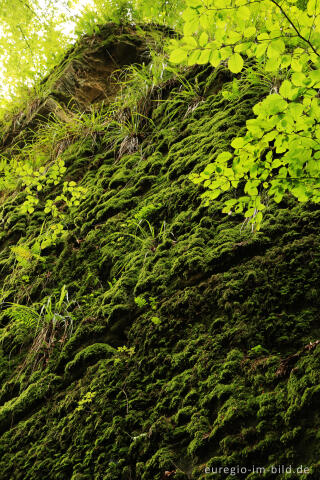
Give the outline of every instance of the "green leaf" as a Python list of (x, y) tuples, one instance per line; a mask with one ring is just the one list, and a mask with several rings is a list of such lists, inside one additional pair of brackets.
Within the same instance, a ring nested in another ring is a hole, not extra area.
[(288, 80), (284, 80), (281, 85), (279, 92), (281, 96), (290, 100), (294, 100), (298, 95), (299, 93), (299, 89), (294, 87), (293, 87), (292, 83)]
[(235, 44), (241, 40), (242, 38), (242, 34), (238, 32), (234, 31), (230, 31), (228, 35), (228, 43)]
[(301, 72), (303, 68), (303, 64), (297, 59), (293, 58), (291, 62), (291, 67), (293, 71), (297, 72)]
[(202, 32), (199, 38), (199, 44), (201, 47), (205, 47), (206, 46), (208, 42), (208, 38), (209, 38), (207, 33), (206, 32)]
[(157, 317), (153, 316), (151, 319), (152, 322), (156, 325), (162, 324), (161, 323), (161, 319), (160, 321), (159, 317)]
[(232, 158), (232, 154), (229, 152), (222, 152), (217, 156), (216, 161), (218, 163), (224, 163), (228, 161), (228, 160)]
[(263, 106), (262, 102), (260, 102), (255, 105), (254, 106), (252, 109), (254, 114), (258, 116), (262, 114), (263, 114)]
[(262, 102), (262, 106), (265, 113), (269, 115), (274, 115), (285, 110), (286, 109), (288, 105), (287, 103), (280, 95), (276, 94), (271, 94)]
[(242, 20), (248, 20), (250, 17), (250, 10), (249, 8), (245, 6), (241, 6), (237, 11), (235, 14), (236, 16)]
[(278, 71), (280, 64), (281, 60), (280, 57), (274, 56), (276, 57), (269, 58), (267, 62), (266, 61), (265, 70), (268, 72), (273, 72)]
[(244, 216), (246, 217), (244, 218), (248, 218), (250, 217), (254, 214), (255, 210), (255, 209), (256, 208), (252, 207), (250, 208), (246, 211)]
[(294, 72), (292, 76), (292, 83), (296, 86), (304, 86), (306, 81), (306, 76), (301, 72)]
[(197, 47), (197, 43), (196, 39), (192, 36), (185, 36), (187, 37), (183, 37), (183, 41), (187, 46), (191, 48), (194, 47), (196, 48)]
[(228, 62), (228, 66), (229, 70), (233, 73), (238, 73), (242, 70), (244, 62), (240, 54), (236, 53), (235, 53), (229, 58)]
[(255, 54), (257, 58), (258, 58), (262, 57), (265, 53), (267, 48), (267, 44), (265, 43), (260, 43), (262, 44), (258, 44), (255, 50)]
[(281, 58), (281, 66), (282, 68), (286, 68), (290, 66), (291, 62), (291, 56), (289, 55), (283, 55)]
[(257, 37), (258, 40), (264, 41), (269, 39), (270, 38), (268, 33), (266, 32), (264, 32), (260, 34)]
[(224, 60), (231, 56), (232, 55), (232, 51), (231, 47), (227, 46), (229, 47), (224, 47), (220, 49), (220, 51), (221, 59)]
[(274, 200), (276, 203), (280, 203), (282, 200), (284, 195), (282, 195), (284, 194), (279, 192), (274, 195)]
[[(320, 81), (320, 69), (316, 69), (318, 70), (311, 71), (309, 75), (313, 82), (315, 83), (319, 83)], [(319, 88), (319, 86), (318, 84), (316, 88)]]
[(275, 159), (272, 163), (271, 168), (277, 168), (282, 165), (282, 161), (279, 159)]
[(252, 45), (252, 43), (250, 42), (245, 42), (237, 45), (235, 45), (234, 50), (235, 54), (236, 53), (246, 52)]
[(300, 103), (290, 103), (288, 107), (288, 112), (292, 117), (292, 118), (296, 120), (296, 119), (300, 118), (303, 113), (303, 111), (304, 109), (302, 104)]
[(200, 56), (201, 52), (201, 50), (199, 49), (195, 49), (197, 50), (192, 51), (190, 55), (188, 56), (187, 63), (189, 66), (194, 65), (196, 64)]
[(275, 139), (275, 138), (278, 134), (279, 133), (275, 130), (271, 131), (267, 133), (263, 136), (263, 140), (264, 142), (268, 142), (268, 143), (273, 140)]
[(182, 17), (186, 22), (191, 21), (195, 19), (196, 13), (194, 9), (189, 7), (185, 9), (182, 14)]
[(253, 26), (249, 26), (251, 27), (246, 28), (243, 33), (243, 34), (245, 38), (249, 38), (254, 35), (256, 34), (256, 28)]
[(205, 192), (202, 196), (203, 198), (207, 198), (211, 200), (213, 200), (220, 196), (221, 192), (222, 193), (220, 189), (218, 189), (214, 190)]
[(200, 16), (200, 25), (203, 29), (208, 30), (211, 28), (210, 19), (209, 14), (208, 16), (205, 12), (204, 14)]
[(231, 142), (231, 146), (235, 149), (238, 149), (243, 147), (244, 145), (244, 141), (243, 137), (237, 137)]
[(176, 64), (181, 63), (185, 60), (187, 59), (187, 50), (180, 48), (173, 50), (170, 55), (169, 60), (171, 63), (175, 63)]
[(254, 183), (252, 183), (254, 182), (249, 180), (246, 184), (244, 188), (245, 193), (249, 194), (248, 195), (253, 197), (258, 195), (258, 190)]
[(225, 201), (224, 205), (225, 205), (223, 209), (222, 208), (222, 213), (228, 213), (230, 212), (232, 207), (237, 203), (237, 200), (235, 199), (231, 199), (226, 201)]
[(272, 40), (269, 45), (267, 50), (267, 54), (269, 58), (279, 57), (279, 56), (285, 49), (285, 44), (283, 40), (281, 39), (275, 39), (277, 40)]
[(215, 171), (215, 166), (217, 166), (213, 163), (208, 164), (205, 168), (205, 169), (203, 173), (207, 173), (205, 174), (210, 175)]
[(205, 64), (209, 62), (209, 59), (211, 54), (211, 50), (209, 49), (203, 49), (201, 53), (199, 58), (197, 62), (199, 64)]
[(211, 50), (210, 61), (210, 62), (213, 67), (217, 67), (220, 64), (221, 60), (221, 55), (219, 50), (213, 50), (212, 52)]
[(306, 169), (308, 173), (312, 176), (318, 176), (319, 174), (320, 167), (319, 162), (315, 161), (314, 159), (310, 159), (307, 164), (307, 165)]
[(292, 189), (291, 192), (300, 202), (304, 202), (308, 201), (309, 197), (307, 194), (307, 190), (305, 185), (301, 183), (300, 184)]
[(309, 0), (307, 4), (307, 9), (308, 15), (312, 16), (317, 14), (318, 13), (319, 15), (319, 9), (318, 0)]
[(261, 138), (263, 134), (263, 130), (262, 127), (263, 125), (261, 121), (257, 119), (251, 119), (247, 121), (246, 124), (248, 131), (252, 133), (252, 135), (256, 138)]
[(184, 36), (189, 36), (195, 33), (199, 28), (199, 23), (198, 16), (190, 21), (185, 23), (183, 29)]
[(196, 8), (200, 6), (201, 6), (201, 0), (186, 0), (186, 4), (190, 7)]

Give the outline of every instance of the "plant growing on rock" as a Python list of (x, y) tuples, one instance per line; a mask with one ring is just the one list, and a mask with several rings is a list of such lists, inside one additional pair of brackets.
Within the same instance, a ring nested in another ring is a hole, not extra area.
[(75, 410), (75, 412), (80, 412), (87, 411), (91, 409), (92, 403), (97, 394), (97, 392), (93, 391), (89, 391), (78, 401), (78, 405)]
[(30, 342), (30, 336), (33, 340), (23, 363), (20, 368), (23, 370), (31, 365), (31, 371), (48, 362), (50, 356), (57, 343), (63, 344), (72, 334), (74, 321), (74, 316), (70, 309), (75, 302), (69, 300), (68, 292), (63, 285), (58, 298), (50, 296), (43, 302), (29, 306), (15, 303), (6, 302), (3, 306), (4, 307), (3, 314), (10, 318), (13, 325), (9, 323), (6, 330), (9, 332), (12, 327), (16, 330), (18, 335), (24, 336), (24, 342)]
[[(139, 296), (134, 298), (134, 301), (139, 308), (142, 309), (145, 307), (150, 307), (154, 313), (157, 309), (157, 305), (158, 303), (156, 297), (154, 297), (150, 296), (147, 301), (143, 296)], [(162, 322), (158, 316), (152, 315), (151, 318), (152, 323), (156, 325), (158, 325)]]

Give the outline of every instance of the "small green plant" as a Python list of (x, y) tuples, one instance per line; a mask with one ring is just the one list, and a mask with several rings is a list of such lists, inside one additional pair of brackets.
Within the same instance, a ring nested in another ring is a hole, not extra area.
[(115, 118), (107, 125), (104, 140), (106, 144), (107, 144), (117, 152), (116, 156), (116, 160), (119, 160), (124, 154), (132, 154), (138, 150), (141, 140), (148, 125), (153, 125), (153, 121), (149, 118), (141, 113), (129, 110), (130, 111), (122, 111), (118, 114), (117, 119)]
[(141, 296), (139, 296), (134, 298), (134, 301), (139, 308), (142, 308), (148, 304), (147, 300)]
[(156, 247), (155, 243), (159, 243), (164, 240), (167, 234), (166, 227), (167, 225), (165, 221), (163, 221), (160, 228), (157, 232), (154, 226), (146, 219), (142, 219), (138, 222), (133, 220), (129, 222), (129, 228), (135, 227), (135, 234), (128, 233), (126, 234), (132, 237), (141, 242), (143, 242), (147, 239), (152, 241), (153, 247)]
[(50, 225), (50, 227), (39, 237), (41, 249), (44, 249), (51, 246), (51, 245), (55, 245), (57, 240), (62, 238), (66, 236), (67, 232), (64, 228), (62, 224), (63, 223), (60, 223), (56, 224)]
[(156, 310), (157, 308), (157, 301), (156, 297), (149, 297), (149, 303), (152, 310)]
[(24, 269), (28, 269), (35, 261), (45, 261), (40, 255), (40, 251), (39, 243), (37, 242), (30, 247), (25, 243), (21, 244), (11, 247), (11, 251), (14, 253), (17, 264)]
[(32, 195), (28, 195), (27, 194), (26, 199), (20, 209), (21, 213), (28, 213), (30, 214), (34, 212), (36, 206), (39, 202), (39, 199), (36, 197)]
[(115, 366), (123, 361), (127, 361), (130, 358), (135, 354), (135, 347), (128, 347), (124, 345), (125, 346), (119, 346), (117, 349), (117, 353), (113, 360)]
[(158, 204), (148, 204), (142, 207), (134, 216), (134, 222), (139, 222), (143, 220), (147, 220), (152, 215), (156, 213), (162, 208), (162, 204), (160, 203), (156, 203)]
[(264, 354), (269, 354), (268, 350), (263, 347), (259, 344), (251, 348), (248, 353), (250, 357), (256, 356)]
[(40, 243), (37, 238), (33, 243), (21, 242), (14, 246), (10, 247), (12, 255), (11, 254), (8, 260), (11, 264), (13, 258), (12, 274), (4, 280), (4, 285), (8, 288), (14, 288), (15, 291), (14, 300), (19, 302), (20, 298), (28, 298), (31, 286), (26, 286), (29, 282), (31, 274), (32, 274), (40, 263), (44, 264), (46, 259), (41, 256), (41, 248)]
[(137, 100), (140, 107), (141, 108), (140, 113), (145, 113), (144, 106), (147, 102), (147, 98), (152, 87), (152, 76), (149, 67), (144, 64), (140, 65), (130, 65), (124, 69), (117, 70), (113, 74), (116, 78), (116, 84), (119, 90), (118, 100), (121, 100), (122, 105), (126, 108), (133, 109), (137, 109)]
[(154, 323), (156, 325), (160, 325), (161, 323), (161, 321), (159, 317), (154, 316), (152, 317), (151, 318), (152, 323)]
[(75, 412), (80, 412), (88, 410), (87, 407), (89, 406), (90, 408), (93, 401), (97, 394), (97, 392), (93, 391), (88, 391), (84, 396), (84, 397), (79, 400), (78, 405), (75, 410)]
[[(153, 37), (153, 44), (149, 43), (149, 53), (152, 60), (147, 64), (143, 63), (139, 65), (134, 64), (114, 72), (115, 82), (118, 88), (119, 94), (117, 99), (123, 107), (139, 113), (146, 116), (150, 105), (150, 100), (153, 94), (155, 88), (168, 79), (172, 75), (168, 68), (168, 64), (167, 59), (163, 51), (163, 40), (157, 31), (148, 33)], [(142, 29), (140, 34), (144, 35), (145, 33)]]
[(134, 355), (135, 351), (135, 348), (133, 347), (121, 346), (117, 348), (117, 351), (122, 354), (125, 354), (130, 357)]
[(134, 298), (134, 301), (140, 309), (146, 306), (150, 306), (152, 310), (156, 310), (157, 308), (157, 301), (156, 297), (149, 297), (147, 301), (142, 295)]
[(41, 317), (39, 313), (36, 305), (32, 307), (15, 303), (6, 303), (8, 306), (5, 311), (5, 313), (10, 319), (14, 321), (15, 325), (14, 325), (17, 329), (22, 330), (27, 336), (32, 332), (36, 332), (38, 328), (41, 321)]
[[(17, 184), (25, 194), (25, 199), (20, 208), (20, 213), (31, 215), (36, 209), (43, 208), (46, 215), (50, 214), (53, 219), (62, 221), (66, 216), (66, 211), (71, 209), (80, 205), (81, 200), (85, 198), (87, 190), (73, 181), (62, 181), (67, 169), (66, 169), (64, 160), (58, 155), (54, 160), (49, 160), (47, 156), (42, 153), (37, 152), (38, 142), (42, 145), (43, 137), (44, 133), (38, 134), (32, 144), (31, 151), (28, 145), (9, 161), (6, 157), (2, 157), (0, 163), (0, 169), (3, 173), (0, 184), (0, 188), (7, 192), (17, 189)], [(46, 234), (44, 240), (46, 245), (50, 244), (54, 244), (56, 239), (62, 234), (61, 224), (59, 223), (51, 227)], [(60, 192), (55, 198), (46, 200), (43, 206), (43, 192), (51, 190), (53, 186), (59, 186)], [(53, 122), (49, 127), (49, 132), (53, 129), (57, 122)], [(40, 164), (45, 162), (45, 166)]]
[[(139, 296), (134, 298), (134, 300), (138, 307), (141, 308), (148, 306), (150, 307), (152, 311), (156, 311), (158, 303), (156, 297), (149, 297), (147, 301), (143, 296)], [(161, 322), (160, 318), (156, 316), (152, 316), (151, 319), (152, 323), (156, 324), (154, 325), (159, 325)]]
[(50, 186), (54, 185), (58, 185), (66, 171), (66, 168), (64, 162), (60, 157), (53, 163), (47, 167), (43, 166), (34, 170), (32, 166), (24, 160), (17, 163), (10, 174), (14, 176), (17, 182), (20, 182), (25, 191), (27, 198), (21, 207), (21, 213), (33, 213), (35, 207), (39, 202), (38, 193)]
[(71, 335), (73, 330), (74, 317), (70, 310), (75, 302), (69, 300), (66, 286), (63, 286), (61, 290), (58, 298), (50, 296), (41, 303), (37, 303), (30, 306), (9, 302), (4, 302), (3, 307), (4, 307), (3, 314), (9, 317), (13, 325), (8, 324), (8, 329), (14, 328), (18, 334), (24, 339), (24, 342), (30, 342), (30, 336), (33, 340), (21, 369), (21, 370), (31, 365), (31, 370), (35, 369), (41, 365), (47, 363), (52, 352), (57, 343), (63, 344)]

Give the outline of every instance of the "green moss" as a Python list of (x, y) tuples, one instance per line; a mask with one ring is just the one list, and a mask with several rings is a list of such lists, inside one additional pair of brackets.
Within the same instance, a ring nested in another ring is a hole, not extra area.
[(83, 373), (88, 366), (94, 364), (101, 359), (105, 359), (114, 355), (116, 350), (108, 344), (96, 343), (89, 346), (78, 352), (73, 360), (67, 363), (65, 370), (66, 374), (76, 377), (83, 375)]
[(119, 170), (114, 173), (114, 174), (111, 178), (111, 179), (108, 186), (110, 189), (115, 189), (121, 186), (125, 186), (128, 182), (130, 178), (131, 175), (129, 170)]
[(32, 410), (40, 407), (46, 396), (53, 392), (61, 383), (61, 377), (58, 377), (52, 374), (47, 374), (46, 376), (37, 382), (30, 385), (17, 397), (10, 400), (3, 405), (0, 409), (0, 429), (2, 432), (23, 418), (24, 416), (29, 415)]

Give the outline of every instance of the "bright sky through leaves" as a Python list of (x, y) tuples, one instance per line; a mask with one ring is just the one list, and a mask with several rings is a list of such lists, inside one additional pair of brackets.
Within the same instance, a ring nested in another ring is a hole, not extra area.
[[(45, 40), (46, 35), (45, 24), (54, 18), (56, 23), (54, 29), (57, 33), (57, 37), (62, 34), (70, 43), (76, 38), (74, 31), (77, 19), (84, 8), (92, 4), (91, 0), (78, 0), (67, 2), (64, 0), (58, 0), (54, 2), (46, 0), (38, 0), (36, 7), (31, 1), (32, 7), (32, 15), (40, 25), (45, 29), (37, 31), (30, 29), (28, 19), (24, 19), (22, 13), (14, 18), (14, 13), (15, 5), (7, 6), (9, 15), (2, 15), (0, 27), (0, 43), (7, 47), (0, 49), (4, 52), (0, 57), (0, 102), (6, 100), (15, 92), (15, 86), (21, 72), (17, 62), (21, 62), (22, 70), (30, 61), (27, 60), (27, 54), (31, 54), (34, 59), (34, 65), (30, 66), (30, 72), (33, 72), (35, 78), (42, 74), (38, 67), (41, 63), (40, 59), (36, 59), (37, 49), (33, 47), (30, 37), (37, 35), (39, 39)], [(31, 76), (24, 81), (28, 85), (32, 85)], [(6, 23), (11, 23), (11, 32), (9, 32)], [(21, 54), (17, 56), (16, 49), (21, 49)], [(22, 41), (22, 47), (16, 41)]]

